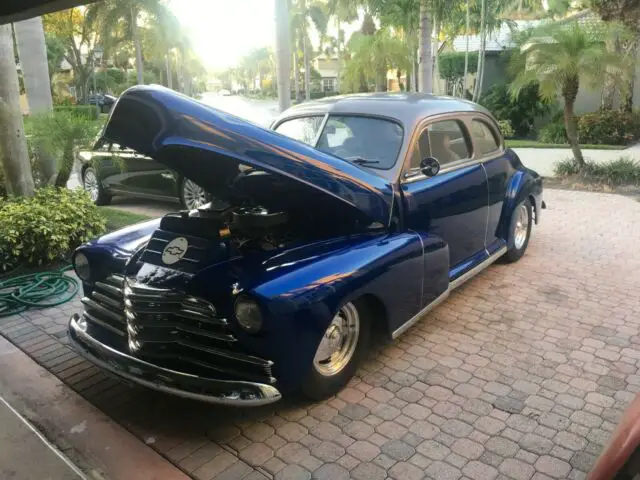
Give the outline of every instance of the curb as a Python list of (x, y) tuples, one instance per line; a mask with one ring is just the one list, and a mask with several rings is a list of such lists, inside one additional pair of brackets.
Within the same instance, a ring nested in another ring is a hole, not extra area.
[(188, 480), (189, 477), (69, 388), (5, 339), (0, 336), (0, 382), (10, 393), (8, 397), (15, 408), (56, 445), (91, 478), (117, 480)]

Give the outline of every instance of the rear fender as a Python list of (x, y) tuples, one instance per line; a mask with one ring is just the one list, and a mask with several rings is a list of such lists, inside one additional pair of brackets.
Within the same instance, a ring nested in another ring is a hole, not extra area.
[(500, 221), (498, 227), (498, 237), (508, 240), (509, 230), (511, 219), (514, 211), (517, 206), (528, 198), (533, 198), (533, 204), (532, 206), (535, 210), (535, 218), (537, 223), (541, 209), (542, 195), (542, 178), (535, 172), (529, 169), (523, 168), (515, 172), (512, 176), (507, 187), (505, 200), (503, 204)]

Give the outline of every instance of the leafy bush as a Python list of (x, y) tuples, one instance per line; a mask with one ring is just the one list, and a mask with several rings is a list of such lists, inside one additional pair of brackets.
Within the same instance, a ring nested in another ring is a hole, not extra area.
[(566, 130), (563, 121), (551, 121), (541, 128), (538, 134), (538, 141), (543, 143), (556, 144), (563, 144), (568, 143), (567, 139)]
[(525, 137), (532, 131), (535, 119), (549, 112), (550, 108), (549, 104), (541, 99), (537, 85), (531, 85), (523, 88), (517, 98), (513, 98), (509, 92), (507, 85), (502, 84), (492, 86), (481, 98), (479, 103), (487, 108), (499, 120), (508, 120), (511, 124), (515, 132), (518, 137)]
[(636, 112), (632, 113), (622, 112), (615, 110), (600, 110), (596, 112), (583, 114), (577, 117), (577, 124), (578, 138), (581, 143), (616, 145), (626, 145), (635, 140), (640, 139), (640, 114)]
[(88, 146), (97, 135), (102, 124), (94, 119), (89, 119), (82, 115), (78, 115), (74, 112), (57, 110), (50, 114), (33, 115), (30, 119), (28, 132), (32, 136), (31, 141), (59, 160), (58, 172), (55, 184), (60, 187), (66, 186), (74, 163), (76, 150), (81, 147)]
[[(464, 83), (465, 59), (465, 52), (452, 52), (439, 55), (438, 60), (438, 68), (440, 77), (446, 80), (447, 88), (447, 94), (451, 95), (463, 89)], [(468, 55), (468, 74), (474, 74), (477, 72), (477, 55)]]
[(96, 120), (98, 113), (98, 107), (95, 105), (74, 105), (68, 106), (54, 106), (54, 113), (68, 113), (85, 119), (92, 120)]
[(607, 163), (596, 163), (591, 161), (587, 161), (584, 170), (580, 171), (578, 164), (574, 159), (568, 159), (558, 163), (554, 166), (554, 171), (557, 176), (562, 177), (570, 176), (580, 174), (583, 178), (596, 183), (602, 183), (615, 186), (618, 185), (640, 185), (640, 163), (626, 157), (622, 157), (617, 160)]
[(69, 252), (80, 244), (104, 232), (105, 228), (105, 220), (100, 214), (97, 207), (93, 204), (87, 193), (81, 189), (73, 190), (48, 187), (36, 191), (35, 197), (29, 198), (18, 197), (0, 201), (0, 272), (12, 269), (20, 265), (42, 265), (65, 257)]
[(509, 138), (513, 137), (515, 133), (510, 121), (506, 120), (499, 120), (498, 123), (502, 134), (505, 138)]

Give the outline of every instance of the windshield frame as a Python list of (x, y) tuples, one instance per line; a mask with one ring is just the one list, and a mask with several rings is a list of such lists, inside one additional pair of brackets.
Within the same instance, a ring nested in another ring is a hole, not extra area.
[[(336, 112), (318, 113), (305, 112), (304, 114), (294, 115), (279, 119), (271, 125), (271, 129), (278, 134), (277, 128), (284, 123), (295, 119), (324, 116), (317, 133), (315, 136), (313, 144), (308, 144), (312, 147), (326, 154), (333, 156), (358, 167), (383, 172), (387, 172), (393, 170), (397, 165), (406, 140), (404, 125), (398, 119), (391, 117), (382, 115), (362, 113)], [(331, 117), (359, 117), (386, 121), (391, 122), (398, 126), (401, 130), (401, 134), (397, 152), (393, 161), (384, 167), (380, 167), (373, 164), (359, 164), (317, 148), (318, 144), (327, 126), (328, 122)]]

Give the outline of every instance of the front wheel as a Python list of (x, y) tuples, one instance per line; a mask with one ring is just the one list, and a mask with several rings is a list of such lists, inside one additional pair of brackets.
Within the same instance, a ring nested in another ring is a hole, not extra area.
[(528, 199), (516, 206), (512, 215), (510, 226), (508, 244), (508, 249), (504, 257), (507, 262), (514, 262), (520, 259), (524, 254), (529, 242), (532, 226), (532, 205)]
[(184, 177), (180, 183), (180, 202), (183, 207), (190, 210), (196, 209), (209, 202), (209, 196), (205, 190), (194, 182)]
[(326, 330), (315, 353), (311, 370), (302, 386), (302, 393), (313, 400), (321, 400), (337, 394), (349, 381), (354, 375), (362, 358), (368, 349), (370, 337), (371, 317), (368, 307), (364, 301), (357, 301), (344, 304), (339, 310)]

